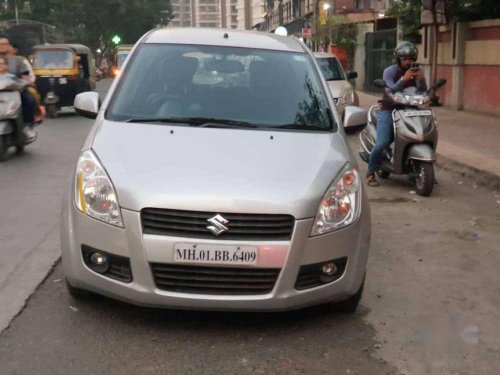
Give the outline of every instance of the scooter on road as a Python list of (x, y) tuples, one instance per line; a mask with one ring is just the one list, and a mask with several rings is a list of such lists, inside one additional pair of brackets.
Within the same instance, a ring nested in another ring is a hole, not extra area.
[[(384, 153), (384, 157), (377, 175), (382, 178), (388, 178), (391, 174), (400, 175), (409, 175), (413, 181), (416, 193), (422, 196), (429, 196), (432, 192), (435, 183), (434, 164), (436, 160), (436, 151), (438, 136), (437, 125), (434, 113), (428, 106), (431, 101), (433, 92), (446, 84), (446, 80), (440, 79), (426, 92), (418, 92), (415, 87), (407, 88), (401, 92), (389, 92), (387, 101), (396, 107), (392, 113), (394, 132), (394, 141)], [(359, 153), (362, 160), (369, 164), (371, 151), (376, 142), (377, 127), (377, 115), (381, 105), (374, 105), (369, 109), (368, 114), (367, 126), (360, 134), (361, 148)], [(375, 86), (387, 89), (387, 85), (383, 79), (374, 80)], [(378, 103), (384, 103), (381, 99)]]
[(27, 145), (34, 142), (37, 138), (36, 132), (28, 128), (30, 125), (23, 123), (21, 109), (21, 98), (18, 91), (0, 91), (0, 162), (7, 160), (9, 147), (16, 147), (16, 153), (22, 153)]

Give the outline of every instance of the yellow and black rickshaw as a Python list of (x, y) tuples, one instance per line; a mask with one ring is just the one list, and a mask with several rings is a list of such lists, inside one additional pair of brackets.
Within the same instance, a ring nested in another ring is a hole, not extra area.
[(95, 90), (95, 64), (90, 49), (85, 46), (77, 44), (46, 44), (33, 47), (33, 66), (36, 77), (36, 86), (44, 104), (49, 117), (55, 117), (58, 110), (62, 107), (73, 106), (74, 100), (76, 95), (82, 92)]
[(113, 53), (113, 55), (112, 76), (115, 77), (120, 73), (123, 63), (131, 51), (133, 47), (133, 45), (121, 45), (116, 47)]

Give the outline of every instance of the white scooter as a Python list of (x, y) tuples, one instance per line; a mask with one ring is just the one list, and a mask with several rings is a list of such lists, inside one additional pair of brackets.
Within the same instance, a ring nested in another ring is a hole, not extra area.
[(15, 147), (17, 153), (22, 153), (26, 145), (34, 142), (37, 138), (37, 134), (31, 129), (27, 131), (25, 127), (30, 126), (23, 123), (21, 105), (21, 99), (19, 90), (23, 86), (8, 78), (2, 78), (0, 81), (0, 162), (7, 160), (9, 147)]

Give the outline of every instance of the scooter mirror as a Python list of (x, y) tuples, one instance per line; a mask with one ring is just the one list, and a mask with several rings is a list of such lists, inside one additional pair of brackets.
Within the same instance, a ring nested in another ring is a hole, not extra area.
[(382, 79), (375, 79), (373, 82), (375, 86), (379, 88), (383, 88), (387, 87), (387, 86), (386, 82)]
[(438, 79), (436, 82), (435, 86), (438, 88), (442, 87), (443, 86), (447, 83), (447, 80), (445, 79)]

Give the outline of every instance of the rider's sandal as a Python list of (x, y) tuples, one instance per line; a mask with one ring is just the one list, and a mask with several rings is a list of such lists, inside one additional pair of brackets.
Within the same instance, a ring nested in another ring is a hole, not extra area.
[(367, 174), (367, 185), (371, 187), (377, 187), (379, 186), (379, 182), (378, 182), (374, 173), (369, 173), (371, 174)]

